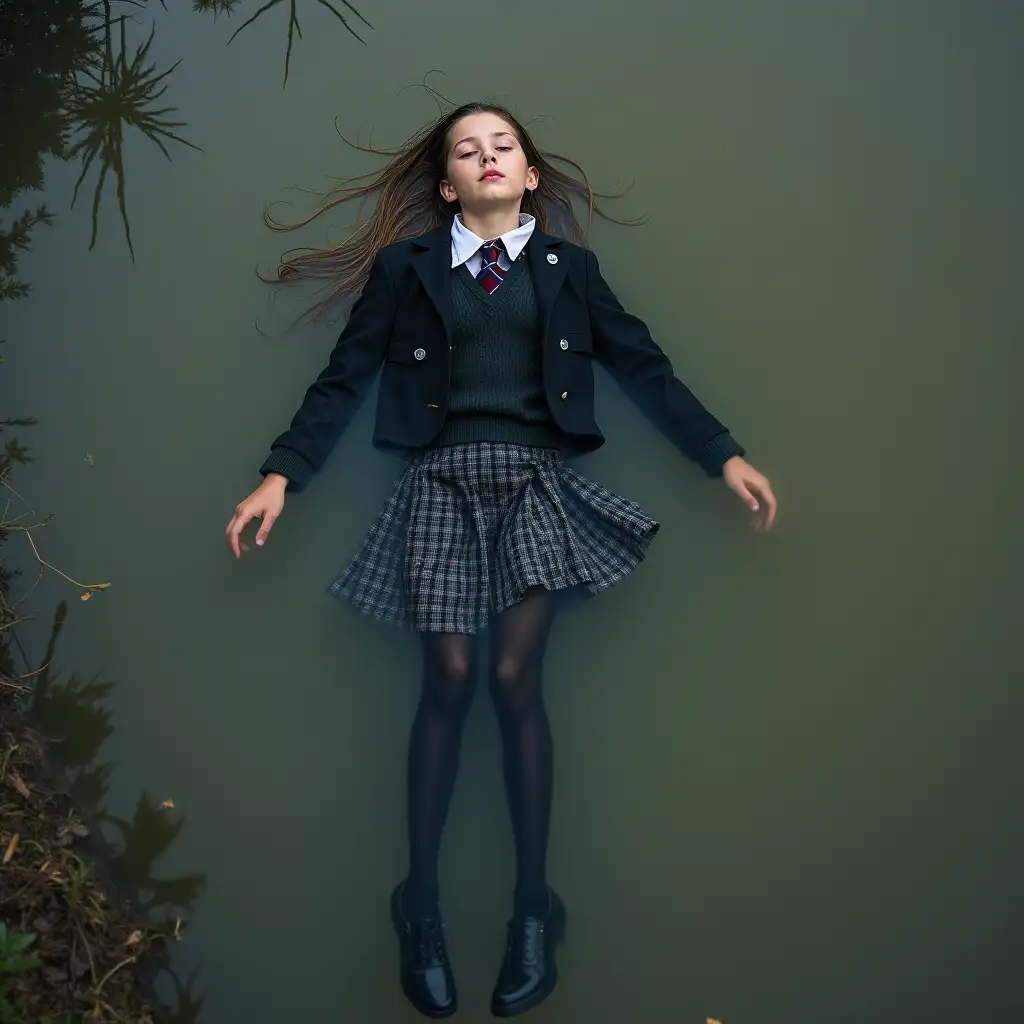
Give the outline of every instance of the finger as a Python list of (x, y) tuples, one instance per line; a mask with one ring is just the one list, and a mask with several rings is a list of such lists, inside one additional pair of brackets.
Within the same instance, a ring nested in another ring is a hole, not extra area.
[(261, 546), (264, 544), (277, 517), (272, 513), (269, 512), (264, 515), (261, 527), (257, 533), (256, 538), (256, 545)]
[(245, 514), (241, 504), (236, 507), (225, 529), (225, 533), (228, 538), (231, 534), (239, 518)]
[(764, 530), (769, 530), (772, 526), (775, 519), (777, 506), (777, 502), (768, 480), (759, 481), (758, 490), (765, 508)]
[(746, 481), (741, 480), (737, 482), (734, 488), (735, 492), (750, 510), (756, 512), (759, 508), (759, 504), (757, 498), (748, 488)]
[(237, 514), (230, 529), (228, 540), (236, 558), (240, 557), (240, 552), (239, 538), (241, 533), (244, 528), (253, 517), (253, 513), (246, 513)]

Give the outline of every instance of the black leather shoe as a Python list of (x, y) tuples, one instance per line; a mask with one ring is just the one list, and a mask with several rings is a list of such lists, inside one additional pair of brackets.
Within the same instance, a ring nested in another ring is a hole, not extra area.
[(566, 909), (561, 899), (549, 888), (549, 911), (544, 919), (527, 916), (510, 921), (508, 927), (508, 941), (505, 956), (492, 997), (491, 1006), (492, 1014), (498, 1017), (511, 1017), (525, 1012), (537, 1006), (551, 994), (557, 982), (555, 947), (564, 940), (566, 923)]
[(394, 890), (391, 900), (392, 922), (399, 937), (400, 951), (400, 980), (403, 993), (418, 1011), (429, 1018), (438, 1019), (447, 1017), (455, 1013), (457, 1008), (456, 988), (445, 945), (443, 921), (440, 916), (416, 919), (407, 919), (402, 908), (403, 881)]

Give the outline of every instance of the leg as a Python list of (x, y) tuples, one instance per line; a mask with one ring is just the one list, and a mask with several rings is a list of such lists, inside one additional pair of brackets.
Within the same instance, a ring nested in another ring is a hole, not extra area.
[(552, 737), (542, 694), (542, 660), (554, 613), (553, 594), (541, 587), (530, 588), (523, 601), (502, 613), (495, 622), (493, 634), (491, 690), (502, 728), (506, 788), (516, 845), (517, 863), (516, 913), (544, 919), (550, 906), (545, 870), (552, 793), (553, 761)]
[(437, 864), (440, 844), (457, 770), (463, 722), (471, 702), (475, 684), (473, 636), (461, 634), (423, 633), (422, 637), (424, 672), (421, 698), (411, 733), (408, 752), (407, 805), (410, 870), (403, 898), (404, 911), (411, 917), (425, 917), (435, 914), (438, 898)]

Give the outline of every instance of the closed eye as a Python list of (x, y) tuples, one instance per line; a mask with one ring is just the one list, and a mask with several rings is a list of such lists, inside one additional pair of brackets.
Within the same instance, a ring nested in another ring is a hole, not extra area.
[[(462, 160), (472, 156), (477, 155), (478, 151), (474, 150), (469, 151), (465, 151), (458, 156), (458, 160)], [(503, 145), (495, 147), (498, 151), (512, 151), (514, 147), (510, 145)]]

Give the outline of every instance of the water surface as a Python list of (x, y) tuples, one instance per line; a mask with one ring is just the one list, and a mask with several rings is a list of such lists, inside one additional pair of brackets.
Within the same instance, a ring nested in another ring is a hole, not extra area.
[[(435, 113), (423, 76), (458, 103), (484, 94), (512, 103), (545, 147), (578, 158), (602, 190), (635, 181), (616, 213), (651, 217), (640, 229), (596, 224), (591, 241), (621, 301), (643, 316), (686, 380), (742, 442), (781, 498), (777, 531), (751, 535), (738, 502), (681, 458), (605, 379), (597, 394), (608, 445), (579, 468), (644, 505), (664, 526), (642, 572), (555, 626), (546, 675), (557, 744), (557, 794), (549, 873), (572, 915), (558, 993), (534, 1015), (540, 1021), (820, 1022), (1010, 1020), (1022, 1007), (1011, 952), (1021, 891), (1019, 599), (1020, 300), (1022, 16), (1012, 3), (817, 4), (785, 2), (479, 5), (361, 0), (363, 46), (321, 5), (298, 0), (301, 27), (282, 88), (289, 4), (274, 6), (225, 46), (256, 2), (225, 16), (151, 4), (126, 25), (130, 51), (156, 26), (150, 56), (160, 72), (181, 58), (163, 98), (200, 152), (169, 141), (170, 162), (140, 133), (124, 130), (125, 188), (134, 259), (108, 182), (89, 253), (94, 167), (69, 211), (79, 164), (48, 161), (43, 197), (57, 217), (20, 263), (32, 295), (4, 305), (5, 393), (42, 421), (30, 437), (38, 462), (17, 479), (38, 510), (56, 512), (47, 555), (80, 580), (111, 579), (110, 592), (72, 607), (58, 657), (66, 669), (113, 678), (110, 806), (129, 814), (142, 791), (173, 800), (188, 822), (157, 866), (168, 875), (207, 875), (177, 959), (205, 993), (204, 1022), (416, 1020), (400, 995), (386, 897), (404, 868), (404, 746), (418, 687), (415, 639), (359, 619), (324, 594), (388, 492), (398, 463), (370, 448), (372, 402), (341, 441), (324, 473), (288, 506), (265, 550), (234, 564), (222, 528), (336, 338), (336, 325), (286, 331), (291, 311), (255, 278), (289, 245), (343, 238), (348, 213), (282, 238), (262, 225), (262, 204), (284, 197), (299, 217), (315, 201), (284, 186), (318, 189), (373, 166), (334, 133), (395, 145)], [(444, 903), (465, 1021), (482, 1021), (500, 958), (514, 868), (493, 713), (483, 698), (474, 707), (442, 860)]]

